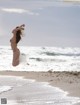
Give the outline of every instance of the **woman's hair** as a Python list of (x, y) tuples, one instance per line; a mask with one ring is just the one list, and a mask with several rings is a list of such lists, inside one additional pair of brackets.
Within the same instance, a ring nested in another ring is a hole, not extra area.
[(21, 40), (21, 36), (20, 36), (21, 34), (21, 30), (18, 30), (16, 33), (16, 43), (17, 43)]
[[(16, 43), (18, 43), (21, 39), (21, 34), (22, 34), (21, 30), (17, 30), (16, 35)], [(18, 28), (17, 26), (16, 28)]]

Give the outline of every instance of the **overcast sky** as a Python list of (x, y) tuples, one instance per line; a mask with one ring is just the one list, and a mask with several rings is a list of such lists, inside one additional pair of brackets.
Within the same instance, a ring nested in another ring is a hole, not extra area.
[(68, 0), (0, 0), (0, 45), (10, 45), (10, 43), (9, 41), (12, 36), (12, 32), (11, 34), (12, 29), (19, 25), (24, 23), (26, 26), (24, 34), (25, 32), (25, 34), (20, 43), (18, 44), (25, 46), (48, 46), (71, 47), (80, 47), (80, 3), (76, 2), (62, 2)]

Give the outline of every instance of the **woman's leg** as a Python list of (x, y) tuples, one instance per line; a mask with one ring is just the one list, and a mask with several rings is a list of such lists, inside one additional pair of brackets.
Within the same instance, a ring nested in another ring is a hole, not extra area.
[(17, 47), (16, 50), (17, 51), (13, 51), (13, 60), (12, 64), (13, 66), (17, 66), (19, 63), (20, 51)]

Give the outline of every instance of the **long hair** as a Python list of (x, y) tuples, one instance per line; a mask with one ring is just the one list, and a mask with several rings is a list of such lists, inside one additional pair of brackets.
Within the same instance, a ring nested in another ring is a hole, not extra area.
[(16, 43), (18, 43), (21, 39), (21, 34), (22, 34), (21, 30), (18, 30), (16, 33)]
[(21, 34), (21, 30), (18, 30), (16, 33), (16, 43), (17, 43), (21, 40), (21, 36), (20, 36)]

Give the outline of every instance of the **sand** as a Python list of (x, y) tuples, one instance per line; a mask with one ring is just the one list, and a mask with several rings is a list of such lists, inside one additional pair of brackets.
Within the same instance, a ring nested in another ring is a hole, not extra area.
[[(66, 71), (62, 72), (54, 72), (50, 71), (46, 72), (27, 72), (19, 71), (21, 72), (17, 71), (0, 71), (0, 75), (5, 75), (18, 76), (22, 76), (27, 79), (34, 79), (41, 82), (49, 82), (50, 84), (50, 85), (61, 88), (63, 90), (68, 92), (69, 94), (68, 93), (69, 96), (80, 97), (80, 72), (64, 72)], [(80, 105), (80, 103), (78, 104), (75, 105)]]

